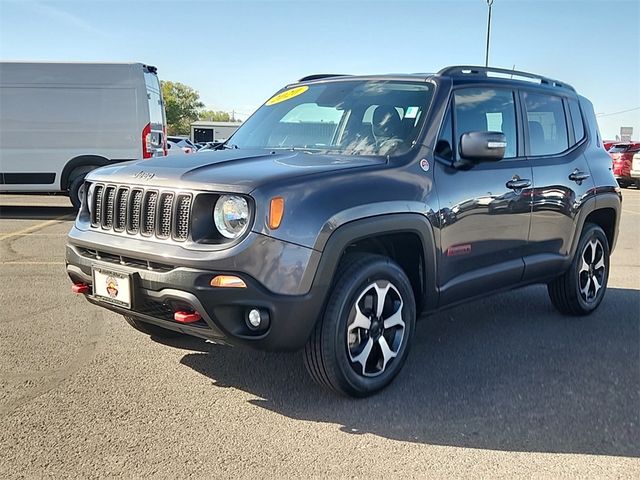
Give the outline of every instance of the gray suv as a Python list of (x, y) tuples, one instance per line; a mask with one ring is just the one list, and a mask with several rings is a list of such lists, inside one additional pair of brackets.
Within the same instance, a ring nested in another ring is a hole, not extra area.
[(606, 292), (610, 254), (616, 241), (622, 198), (601, 142), (592, 105), (567, 84), (533, 74), (489, 68), (457, 66), (433, 74), (365, 76), (313, 75), (288, 86), (272, 97), (217, 150), (177, 159), (171, 157), (119, 164), (92, 171), (86, 178), (82, 206), (67, 241), (67, 271), (76, 293), (84, 294), (90, 302), (121, 314), (132, 327), (156, 337), (185, 334), (221, 342), (270, 350), (303, 350), (306, 367), (316, 381), (342, 394), (364, 397), (386, 386), (398, 373), (406, 359), (419, 315), (493, 293), (535, 283), (545, 283), (554, 306), (567, 315), (587, 315), (597, 308)]

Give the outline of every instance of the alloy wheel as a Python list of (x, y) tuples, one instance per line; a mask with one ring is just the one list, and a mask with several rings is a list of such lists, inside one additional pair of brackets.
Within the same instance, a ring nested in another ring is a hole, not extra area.
[(584, 247), (581, 257), (581, 263), (578, 274), (579, 289), (582, 299), (589, 304), (595, 301), (604, 284), (605, 280), (606, 268), (604, 254), (604, 248), (601, 242), (598, 238), (593, 238)]
[(405, 324), (402, 317), (403, 309), (403, 300), (398, 290), (391, 282), (384, 280), (378, 280), (362, 290), (350, 312), (347, 324), (347, 349), (352, 368), (359, 374), (368, 377), (374, 377), (382, 374), (399, 353), (403, 343), (405, 332)]

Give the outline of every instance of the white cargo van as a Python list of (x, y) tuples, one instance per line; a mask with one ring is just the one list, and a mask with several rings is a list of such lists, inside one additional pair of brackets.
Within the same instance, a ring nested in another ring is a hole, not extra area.
[(155, 67), (137, 63), (40, 63), (0, 62), (0, 192), (68, 192), (73, 204), (78, 205), (78, 191), (86, 174), (92, 169), (112, 163), (164, 155), (166, 130), (163, 102)]

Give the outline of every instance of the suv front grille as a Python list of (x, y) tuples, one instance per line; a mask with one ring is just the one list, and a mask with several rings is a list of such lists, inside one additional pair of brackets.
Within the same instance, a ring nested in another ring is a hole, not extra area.
[(155, 237), (162, 240), (172, 239), (176, 241), (187, 241), (190, 231), (190, 221), (192, 202), (192, 195), (188, 193), (177, 192), (142, 188), (99, 184), (95, 184), (92, 200), (91, 211), (91, 224), (92, 228), (112, 231), (132, 235), (142, 235), (146, 237)]

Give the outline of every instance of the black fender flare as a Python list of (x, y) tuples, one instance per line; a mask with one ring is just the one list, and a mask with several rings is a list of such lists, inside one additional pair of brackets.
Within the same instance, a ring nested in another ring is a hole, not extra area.
[(585, 223), (590, 214), (599, 210), (610, 208), (616, 212), (616, 216), (614, 224), (613, 241), (609, 247), (612, 253), (616, 242), (621, 210), (621, 200), (617, 192), (607, 192), (598, 194), (586, 200), (580, 209), (576, 222), (576, 226), (575, 233), (572, 240), (569, 258), (569, 262), (574, 258)]
[(337, 228), (329, 237), (323, 249), (312, 283), (313, 287), (327, 293), (332, 285), (334, 276), (341, 258), (347, 247), (356, 241), (377, 236), (396, 233), (411, 233), (417, 235), (422, 245), (423, 266), (423, 288), (424, 308), (428, 309), (436, 307), (438, 301), (436, 244), (432, 224), (425, 215), (417, 213), (391, 213), (361, 219), (349, 222)]
[(60, 180), (60, 190), (67, 190), (73, 179), (72, 175), (74, 172), (82, 174), (85, 174), (96, 168), (112, 163), (109, 159), (98, 155), (80, 155), (82, 156), (75, 157), (67, 162), (62, 172)]

